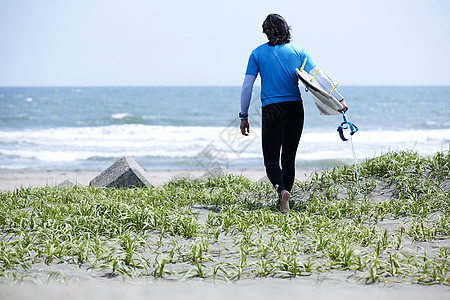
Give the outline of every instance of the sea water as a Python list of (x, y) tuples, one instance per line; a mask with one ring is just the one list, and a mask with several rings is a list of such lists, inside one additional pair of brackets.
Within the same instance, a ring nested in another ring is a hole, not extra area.
[[(259, 87), (255, 87), (250, 110), (250, 137), (240, 135), (238, 114), (240, 110), (240, 87), (20, 87), (0, 88), (0, 169), (83, 170), (103, 170), (123, 156), (131, 156), (145, 169), (209, 169), (219, 165), (235, 169), (263, 168), (261, 145), (261, 113), (259, 95)], [(361, 129), (351, 137), (358, 161), (396, 150), (411, 150), (426, 155), (449, 150), (450, 138), (450, 87), (381, 87), (345, 86), (339, 88), (350, 108), (346, 116)], [(341, 116), (321, 116), (308, 93), (301, 89), (305, 110), (305, 125), (298, 151), (296, 163), (297, 168), (318, 169), (353, 163), (351, 141), (342, 142), (336, 130), (343, 120)]]

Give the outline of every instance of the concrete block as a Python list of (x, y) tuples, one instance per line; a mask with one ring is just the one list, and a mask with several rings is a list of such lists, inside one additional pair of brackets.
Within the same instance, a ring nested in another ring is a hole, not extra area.
[(222, 177), (227, 175), (227, 170), (225, 167), (221, 166), (219, 166), (207, 172), (198, 178), (199, 179), (209, 179), (207, 178), (216, 179), (214, 178)]
[(124, 156), (92, 180), (90, 181), (89, 185), (104, 187), (129, 188), (136, 187), (140, 187), (151, 186), (150, 182), (146, 179), (145, 171), (130, 157)]
[(78, 184), (76, 184), (76, 183), (68, 179), (65, 180), (57, 185), (59, 187), (72, 187)]

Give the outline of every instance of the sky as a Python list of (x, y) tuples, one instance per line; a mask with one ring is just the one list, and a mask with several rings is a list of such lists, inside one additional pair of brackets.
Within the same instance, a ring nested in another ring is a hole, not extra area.
[(260, 25), (269, 13), (280, 13), (292, 28), (292, 42), (306, 49), (316, 64), (336, 82), (342, 85), (450, 85), (450, 0), (324, 0), (308, 1), (260, 0), (256, 1), (158, 0), (66, 0), (0, 0), (0, 86), (238, 86), (242, 83), (250, 51), (267, 41)]

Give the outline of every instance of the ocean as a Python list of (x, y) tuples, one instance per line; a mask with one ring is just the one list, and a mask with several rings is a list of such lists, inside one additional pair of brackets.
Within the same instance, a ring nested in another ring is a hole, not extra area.
[[(243, 137), (239, 132), (240, 87), (1, 87), (0, 92), (0, 169), (75, 170), (103, 170), (123, 156), (131, 156), (146, 170), (166, 170), (210, 169), (220, 165), (230, 169), (263, 169), (260, 134), (260, 115), (259, 86), (255, 88), (250, 110), (251, 136)], [(347, 114), (348, 119), (359, 127), (359, 131), (352, 136), (353, 148), (359, 161), (394, 150), (411, 150), (426, 155), (449, 150), (450, 140), (450, 87), (418, 87), (344, 86), (339, 88), (350, 108)], [(308, 93), (302, 89), (305, 111), (305, 126), (297, 154), (296, 167), (303, 169), (319, 169), (353, 163), (351, 141), (343, 142), (335, 129), (342, 123), (342, 116), (321, 116)]]

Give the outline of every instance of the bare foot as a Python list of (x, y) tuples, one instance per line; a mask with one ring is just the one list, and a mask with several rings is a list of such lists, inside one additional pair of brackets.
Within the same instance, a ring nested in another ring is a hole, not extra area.
[(289, 202), (290, 197), (290, 193), (286, 190), (282, 190), (280, 194), (280, 210), (282, 213), (286, 213), (290, 211)]

